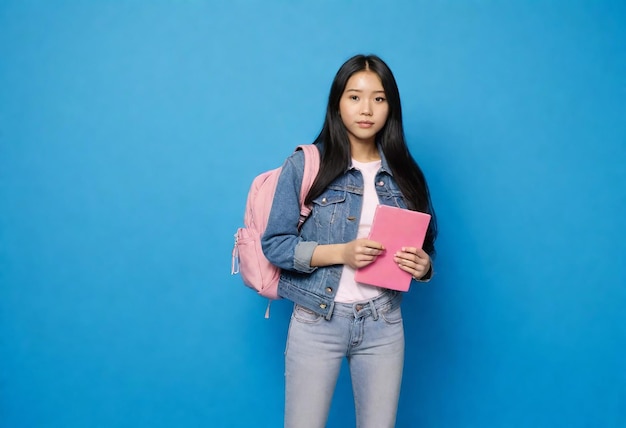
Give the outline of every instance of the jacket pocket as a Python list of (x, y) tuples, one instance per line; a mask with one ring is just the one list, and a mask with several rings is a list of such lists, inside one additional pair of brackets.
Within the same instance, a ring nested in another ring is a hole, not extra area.
[(346, 190), (337, 190), (329, 189), (313, 201), (313, 217), (318, 228), (325, 227), (327, 228), (339, 218), (341, 210), (341, 206), (346, 200)]

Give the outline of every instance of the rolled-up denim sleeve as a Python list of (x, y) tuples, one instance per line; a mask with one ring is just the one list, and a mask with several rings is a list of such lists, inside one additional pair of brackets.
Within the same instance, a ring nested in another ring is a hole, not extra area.
[(318, 244), (317, 242), (311, 241), (300, 241), (296, 246), (294, 256), (294, 266), (295, 270), (296, 270), (308, 273), (312, 272), (318, 268), (315, 267), (311, 267), (310, 262), (312, 258), (313, 253)]
[(267, 259), (273, 264), (281, 269), (309, 273), (317, 269), (310, 266), (311, 257), (318, 242), (302, 240), (298, 230), (298, 223), (300, 211), (299, 195), (303, 176), (304, 164), (304, 156), (301, 151), (297, 151), (287, 159), (283, 165), (276, 189), (266, 229), (261, 240), (262, 249)]

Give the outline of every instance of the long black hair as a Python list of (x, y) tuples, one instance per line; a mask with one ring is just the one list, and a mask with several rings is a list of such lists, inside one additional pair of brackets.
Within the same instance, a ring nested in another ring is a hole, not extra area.
[(332, 83), (328, 100), (328, 105), (322, 130), (314, 142), (322, 148), (320, 170), (305, 200), (308, 205), (325, 191), (328, 185), (347, 170), (351, 164), (351, 148), (347, 132), (339, 113), (339, 104), (349, 78), (357, 72), (368, 71), (376, 73), (381, 81), (389, 107), (386, 123), (376, 136), (376, 142), (386, 158), (388, 165), (409, 209), (429, 213), (432, 217), (423, 247), (432, 258), (435, 254), (434, 244), (437, 234), (437, 222), (427, 183), (422, 171), (408, 150), (404, 135), (400, 97), (396, 81), (390, 69), (384, 61), (375, 55), (356, 55), (344, 63), (338, 71)]

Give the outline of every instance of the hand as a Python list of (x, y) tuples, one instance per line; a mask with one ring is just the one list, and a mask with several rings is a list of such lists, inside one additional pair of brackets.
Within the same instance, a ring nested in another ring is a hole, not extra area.
[(357, 269), (369, 265), (384, 251), (384, 247), (378, 242), (363, 238), (361, 239), (357, 239), (344, 244), (342, 254), (343, 264), (347, 265), (354, 269)]
[(404, 247), (394, 255), (394, 259), (400, 268), (401, 269), (411, 274), (414, 279), (419, 279), (425, 276), (431, 268), (431, 260), (429, 255), (422, 249), (413, 247)]

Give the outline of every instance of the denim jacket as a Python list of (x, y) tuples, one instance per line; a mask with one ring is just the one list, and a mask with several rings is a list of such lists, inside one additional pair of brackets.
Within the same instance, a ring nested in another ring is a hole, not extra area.
[[(363, 177), (359, 171), (351, 167), (329, 185), (323, 193), (314, 200), (311, 214), (298, 231), (299, 211), (299, 196), (304, 167), (304, 156), (302, 151), (297, 151), (284, 162), (278, 182), (266, 230), (262, 238), (262, 247), (265, 255), (270, 262), (281, 269), (278, 291), (280, 297), (288, 299), (328, 318), (331, 316), (343, 266), (337, 265), (318, 267), (309, 266), (316, 245), (345, 243), (356, 239), (361, 212), (363, 191)], [(376, 174), (375, 185), (380, 204), (406, 208), (406, 204), (381, 150), (381, 168)]]

